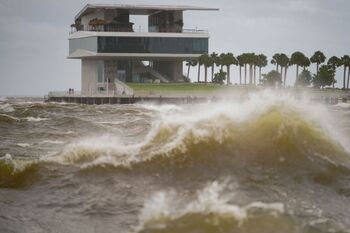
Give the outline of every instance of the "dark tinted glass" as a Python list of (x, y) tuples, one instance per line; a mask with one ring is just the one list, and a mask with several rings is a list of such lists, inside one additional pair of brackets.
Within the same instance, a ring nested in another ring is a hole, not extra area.
[(98, 37), (98, 52), (103, 53), (154, 53), (187, 54), (203, 54), (208, 52), (208, 38), (186, 38), (146, 37)]

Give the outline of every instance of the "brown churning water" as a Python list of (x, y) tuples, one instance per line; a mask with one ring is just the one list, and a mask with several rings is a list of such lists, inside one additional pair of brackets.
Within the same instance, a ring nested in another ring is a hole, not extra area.
[(25, 98), (0, 98), (0, 232), (179, 232), (238, 232), (242, 233), (303, 232), (350, 232), (350, 105), (322, 106), (295, 99), (289, 96), (266, 93), (251, 94), (246, 101), (239, 103), (211, 103), (187, 105), (113, 105), (93, 106), (43, 103), (41, 99)]

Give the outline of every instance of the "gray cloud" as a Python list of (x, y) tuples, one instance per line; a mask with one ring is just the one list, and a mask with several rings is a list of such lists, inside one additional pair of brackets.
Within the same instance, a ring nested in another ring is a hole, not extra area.
[[(196, 27), (210, 30), (211, 36), (210, 51), (225, 52), (229, 51), (238, 54), (244, 52), (264, 53), (270, 57), (276, 52), (283, 52), (290, 54), (298, 49), (310, 56), (314, 51), (319, 49), (325, 52), (327, 56), (350, 54), (348, 22), (350, 22), (350, 15), (348, 11), (350, 7), (350, 1), (344, 0), (222, 0), (215, 1), (201, 0), (182, 0), (176, 1), (164, 0), (152, 1), (128, 0), (127, 4), (176, 4), (195, 5), (219, 7), (221, 12), (185, 12), (185, 27), (190, 28)], [(51, 90), (64, 90), (70, 87), (80, 89), (80, 61), (66, 59), (68, 52), (68, 43), (67, 39), (70, 25), (75, 15), (87, 2), (82, 0), (45, 0), (0, 0), (0, 95), (42, 95)], [(290, 68), (288, 79), (290, 83), (294, 80), (294, 69)], [(124, 3), (121, 1), (91, 1), (97, 3)], [(341, 84), (342, 72), (338, 71), (339, 84)], [(233, 74), (237, 77), (237, 71), (233, 67)], [(273, 68), (269, 66), (265, 71)], [(192, 77), (195, 79), (195, 70)], [(310, 67), (313, 72), (314, 67)]]

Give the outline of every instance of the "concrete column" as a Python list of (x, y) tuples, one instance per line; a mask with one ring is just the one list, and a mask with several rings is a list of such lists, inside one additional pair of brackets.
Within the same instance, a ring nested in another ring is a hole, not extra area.
[(97, 60), (89, 59), (82, 59), (82, 63), (81, 78), (81, 91), (83, 95), (89, 95), (89, 94), (97, 91)]

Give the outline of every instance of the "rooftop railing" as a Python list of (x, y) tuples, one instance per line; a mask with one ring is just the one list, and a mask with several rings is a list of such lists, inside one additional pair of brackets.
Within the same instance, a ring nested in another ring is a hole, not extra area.
[(89, 27), (86, 28), (77, 30), (71, 30), (69, 34), (73, 34), (79, 31), (101, 32), (131, 32), (154, 33), (193, 33), (204, 34), (208, 34), (208, 30), (194, 29), (183, 29), (180, 31), (149, 31), (148, 27), (147, 29), (138, 28), (138, 30), (135, 30), (131, 28), (99, 28), (93, 27), (95, 28)]

